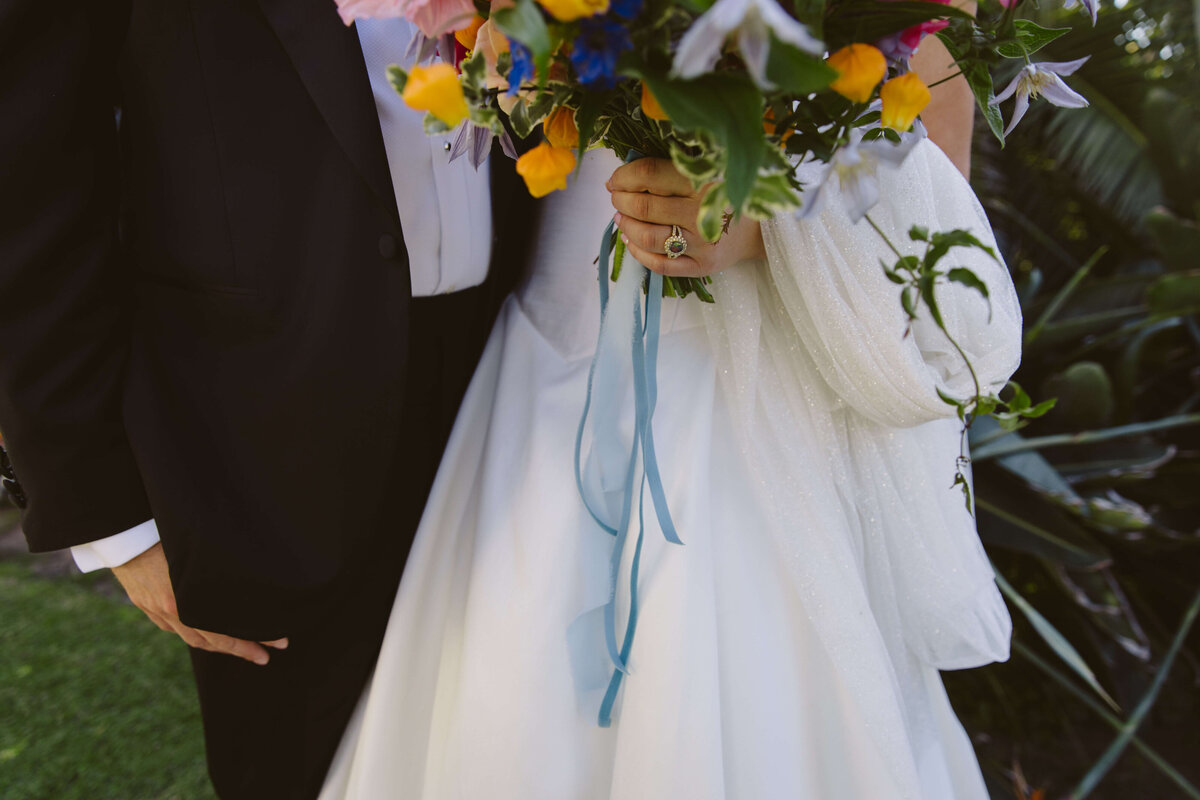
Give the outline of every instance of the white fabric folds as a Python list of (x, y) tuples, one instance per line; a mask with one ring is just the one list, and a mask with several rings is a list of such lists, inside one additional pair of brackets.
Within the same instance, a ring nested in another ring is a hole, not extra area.
[[(684, 546), (666, 543), (652, 508), (646, 508), (638, 630), (610, 729), (597, 727), (597, 712), (612, 669), (596, 607), (607, 600), (613, 539), (586, 512), (576, 490), (572, 455), (599, 326), (594, 243), (613, 212), (603, 183), (619, 163), (608, 153), (588, 153), (575, 184), (546, 204), (531, 276), (505, 306), (462, 407), (410, 556), (375, 675), (339, 752), (322, 799), (635, 800), (684, 796), (690, 800), (985, 800), (987, 795), (971, 745), (949, 706), (937, 671), (1006, 659), (1011, 624), (959, 490), (952, 488), (960, 425), (936, 388), (963, 396), (969, 387), (962, 361), (924, 317), (907, 336), (897, 291), (878, 264), (889, 252), (869, 225), (850, 227), (837, 210), (804, 222), (778, 219), (763, 226), (769, 259), (729, 269), (714, 282), (715, 306), (669, 301), (664, 307), (654, 432), (667, 501)], [(990, 243), (990, 228), (967, 185), (935, 146), (924, 141), (897, 172), (882, 175), (882, 202), (871, 215), (901, 248), (910, 222), (941, 230), (963, 226)], [(948, 258), (975, 270), (992, 291), (993, 316), (970, 291), (947, 287), (939, 295), (945, 319), (988, 386), (1002, 385), (1019, 360), (1020, 314), (1006, 270), (980, 253), (960, 249)], [(591, 458), (583, 479), (600, 495), (617, 484)], [(598, 409), (631, 437), (634, 405)], [(617, 620), (627, 619), (628, 586), (618, 586)], [(588, 439), (583, 453), (612, 445)]]

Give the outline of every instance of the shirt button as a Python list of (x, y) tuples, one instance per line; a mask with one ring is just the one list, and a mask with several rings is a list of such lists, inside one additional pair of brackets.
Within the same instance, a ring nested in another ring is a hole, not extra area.
[(379, 254), (385, 259), (391, 260), (395, 257), (398, 251), (398, 244), (396, 238), (390, 234), (383, 234), (379, 239), (378, 246)]
[(452, 147), (451, 143), (447, 141), (443, 143), (443, 150), (446, 152), (450, 152)]

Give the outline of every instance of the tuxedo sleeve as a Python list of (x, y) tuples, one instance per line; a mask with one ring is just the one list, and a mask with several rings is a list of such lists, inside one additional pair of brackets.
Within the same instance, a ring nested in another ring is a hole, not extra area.
[(116, 60), (123, 23), (121, 3), (107, 0), (0, 0), (0, 171), (3, 214), (0, 218), (0, 426), (25, 503), (23, 525), (31, 550), (44, 551), (94, 541), (131, 528), (152, 517), (122, 420), (122, 391), (130, 343), (132, 296), (117, 244), (117, 212), (120, 196), (116, 120)]

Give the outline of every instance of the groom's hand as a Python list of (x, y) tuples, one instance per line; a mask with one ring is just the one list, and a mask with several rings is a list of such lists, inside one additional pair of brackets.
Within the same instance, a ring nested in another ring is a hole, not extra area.
[(161, 544), (157, 544), (124, 565), (113, 568), (113, 572), (135, 606), (142, 610), (152, 622), (164, 631), (177, 634), (191, 647), (238, 657), (259, 665), (267, 665), (270, 656), (266, 648), (283, 649), (287, 647), (287, 639), (258, 643), (192, 628), (182, 623), (179, 619), (165, 556)]

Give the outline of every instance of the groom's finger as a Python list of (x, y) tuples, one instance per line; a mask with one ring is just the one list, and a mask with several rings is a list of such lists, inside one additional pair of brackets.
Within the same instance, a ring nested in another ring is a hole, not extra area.
[(269, 662), (270, 656), (264, 647), (253, 642), (210, 632), (197, 630), (213, 651), (235, 656), (264, 667)]

